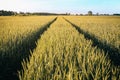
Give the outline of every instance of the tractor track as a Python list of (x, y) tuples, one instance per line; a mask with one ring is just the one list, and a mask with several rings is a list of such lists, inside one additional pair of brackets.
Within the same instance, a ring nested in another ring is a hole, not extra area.
[[(37, 47), (36, 42), (40, 39), (42, 34), (46, 31), (47, 31), (47, 30), (50, 26), (52, 24), (57, 20), (57, 17), (51, 21), (38, 30), (35, 34), (34, 36), (33, 34), (34, 38), (35, 39), (31, 39), (30, 44), (24, 44), (26, 45), (22, 44), (24, 45), (22, 46), (19, 46), (24, 48), (21, 49), (16, 52), (17, 51), (13, 52), (14, 54), (17, 53), (23, 53), (21, 55), (17, 56), (18, 58), (18, 60), (13, 59), (10, 57), (8, 57), (0, 58), (1, 61), (2, 59), (2, 62), (0, 62), (1, 65), (0, 66), (1, 69), (0, 70), (1, 74), (0, 72), (0, 80), (19, 80), (18, 73), (18, 71), (22, 70), (22, 68), (21, 61), (22, 63), (23, 59), (25, 60), (29, 60), (29, 56), (32, 54), (30, 53), (34, 51), (33, 50)], [(22, 47), (24, 46), (26, 47)], [(13, 61), (15, 62), (12, 62)]]
[(96, 35), (90, 34), (87, 32), (83, 30), (78, 26), (70, 21), (63, 17), (63, 18), (75, 28), (76, 28), (76, 29), (79, 33), (84, 35), (84, 36), (87, 40), (91, 40), (93, 42), (92, 46), (95, 47), (99, 48), (99, 49), (104, 51), (105, 53), (106, 54), (107, 54), (109, 58), (112, 62), (112, 64), (116, 66), (120, 66), (120, 51), (117, 47), (116, 49), (115, 47), (108, 44), (104, 44), (104, 42), (103, 42), (96, 37), (94, 36)]

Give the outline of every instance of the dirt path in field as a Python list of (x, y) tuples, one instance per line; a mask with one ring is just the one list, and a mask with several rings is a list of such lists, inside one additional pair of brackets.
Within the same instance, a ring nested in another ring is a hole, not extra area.
[(21, 50), (17, 49), (19, 50), (16, 52), (12, 52), (15, 53), (23, 53), (19, 56), (16, 57), (18, 57), (18, 60), (16, 60), (17, 58), (13, 59), (15, 58), (8, 57), (0, 58), (0, 60), (3, 62), (0, 62), (0, 64), (3, 64), (1, 65), (0, 66), (0, 80), (19, 80), (18, 76), (18, 72), (16, 71), (20, 71), (22, 68), (21, 61), (22, 63), (23, 59), (28, 59), (30, 55), (31, 51), (32, 53), (33, 51), (36, 47), (37, 46), (36, 43), (39, 38), (40, 40), (40, 36), (46, 31), (47, 31), (47, 30), (50, 26), (52, 24), (56, 21), (57, 17), (49, 23), (47, 23), (44, 27), (39, 29), (35, 34), (34, 36), (33, 34), (34, 38), (35, 39), (31, 39), (30, 44), (26, 44), (22, 46), (19, 47), (21, 47), (26, 46)]
[(106, 55), (107, 53), (109, 57), (112, 62), (115, 66), (120, 66), (120, 50), (108, 44), (104, 44), (104, 42), (103, 42), (93, 35), (88, 33), (89, 32), (87, 32), (83, 30), (78, 26), (68, 20), (64, 18), (64, 19), (74, 27), (75, 27), (77, 31), (81, 34), (83, 34), (86, 39), (91, 40), (92, 40), (93, 44), (92, 45), (94, 48), (95, 46), (100, 49), (104, 51)]

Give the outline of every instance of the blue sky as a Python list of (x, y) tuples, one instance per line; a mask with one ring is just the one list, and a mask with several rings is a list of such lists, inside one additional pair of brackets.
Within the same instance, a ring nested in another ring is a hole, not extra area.
[(20, 12), (18, 11), (31, 12), (48, 12), (63, 13), (69, 12), (70, 13), (86, 13), (90, 10), (94, 12), (92, 13), (98, 13), (96, 12), (103, 13), (120, 13), (120, 0), (0, 0), (0, 10), (10, 10)]

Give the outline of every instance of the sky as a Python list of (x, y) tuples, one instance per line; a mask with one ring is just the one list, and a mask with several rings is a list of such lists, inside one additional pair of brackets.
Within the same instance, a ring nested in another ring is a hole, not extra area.
[(110, 14), (116, 13), (120, 13), (120, 0), (0, 0), (0, 10), (7, 10), (21, 12), (19, 11), (26, 12), (43, 12), (58, 13), (73, 13), (78, 14), (82, 13), (84, 14), (88, 12), (88, 11), (92, 11), (94, 14), (98, 12), (98, 13), (105, 14), (109, 13)]

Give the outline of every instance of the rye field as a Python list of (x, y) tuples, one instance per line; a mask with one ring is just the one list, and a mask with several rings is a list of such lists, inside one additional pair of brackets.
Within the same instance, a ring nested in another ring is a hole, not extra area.
[(118, 16), (5, 16), (1, 16), (0, 19), (0, 80), (120, 80), (120, 17)]

